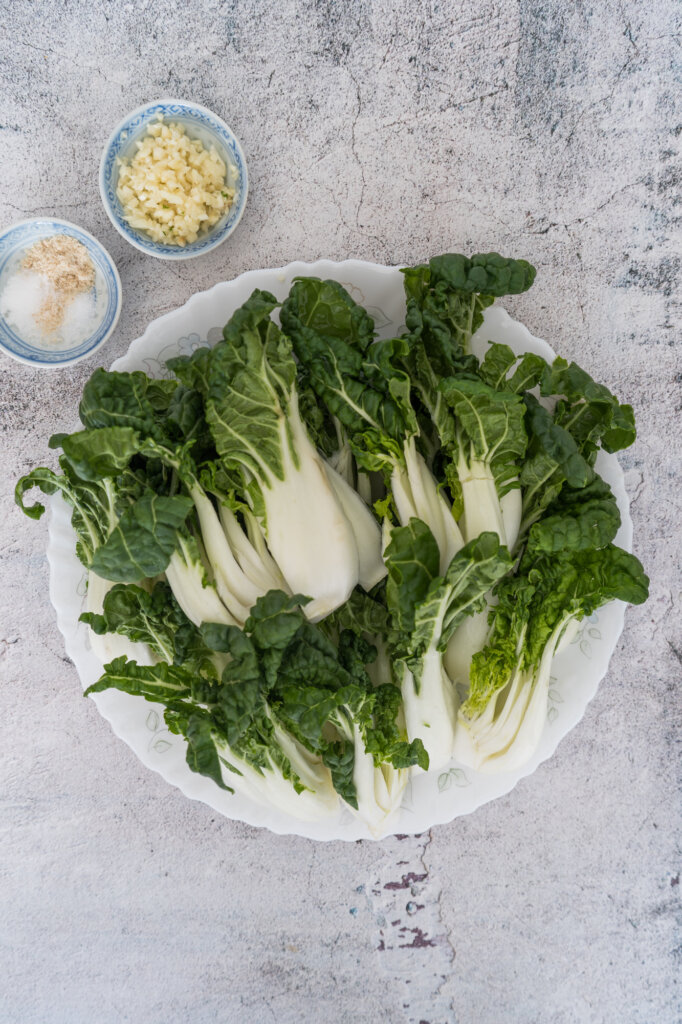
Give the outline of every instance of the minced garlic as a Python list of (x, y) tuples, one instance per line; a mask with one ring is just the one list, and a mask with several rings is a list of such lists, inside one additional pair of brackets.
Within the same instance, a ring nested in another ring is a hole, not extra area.
[(234, 202), (235, 190), (226, 185), (226, 165), (213, 145), (207, 151), (199, 140), (189, 138), (180, 124), (159, 121), (149, 125), (147, 135), (137, 145), (137, 152), (131, 161), (120, 160), (117, 196), (122, 205), (125, 219), (132, 228), (146, 232), (154, 241), (181, 246), (191, 243), (216, 224)]

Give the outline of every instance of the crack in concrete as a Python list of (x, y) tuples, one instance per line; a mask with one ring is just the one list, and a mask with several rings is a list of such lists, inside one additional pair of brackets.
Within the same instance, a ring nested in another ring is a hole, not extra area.
[(565, 145), (566, 149), (571, 143), (578, 126), (585, 116), (594, 110), (607, 104), (613, 97), (617, 88), (621, 78), (629, 66), (635, 58), (635, 54), (630, 54), (616, 75), (612, 88), (603, 96), (594, 101), (582, 110), (574, 122), (566, 138)]
[(56, 202), (52, 204), (28, 208), (19, 207), (14, 204), (4, 201), (0, 205), (16, 211), (23, 214), (38, 214), (47, 210), (52, 216), (55, 209), (78, 209), (90, 204), (84, 201), (69, 204)]
[(578, 225), (588, 222), (609, 205), (619, 195), (646, 182), (641, 176), (633, 182), (627, 184), (615, 190), (601, 203), (590, 212), (567, 221), (545, 221), (544, 217), (536, 219), (529, 215), (527, 219), (530, 225), (526, 229), (529, 234), (538, 235), (544, 235), (556, 228), (561, 228), (570, 234), (570, 228), (574, 225)]
[(351, 126), (351, 150), (353, 158), (359, 170), (361, 183), (355, 213), (355, 230), (362, 236), (374, 242), (383, 249), (385, 248), (385, 240), (376, 234), (363, 230), (359, 222), (360, 212), (364, 203), (366, 188), (367, 184), (364, 167), (358, 148), (356, 134), (357, 125), (363, 109), (363, 101), (359, 82), (352, 70), (348, 69), (348, 73), (355, 88), (357, 108), (355, 112)]
[(70, 54), (64, 51), (59, 51), (49, 47), (43, 47), (21, 40), (17, 40), (18, 44), (37, 51), (41, 53), (46, 58), (48, 54), (65, 63), (67, 71), (72, 68), (78, 71), (85, 71), (98, 74), (106, 83), (115, 85), (122, 89), (127, 83), (107, 77), (99, 66), (93, 65), (94, 66), (80, 64), (76, 62)]
[(359, 83), (351, 71), (350, 76), (356, 91), (357, 108), (351, 126), (351, 149), (354, 159), (357, 164), (360, 173), (361, 181), (361, 186), (356, 209), (355, 217), (356, 229), (360, 231), (359, 219), (360, 211), (363, 204), (366, 187), (366, 182), (363, 164), (357, 149), (356, 130), (357, 125), (362, 109), (362, 97)]

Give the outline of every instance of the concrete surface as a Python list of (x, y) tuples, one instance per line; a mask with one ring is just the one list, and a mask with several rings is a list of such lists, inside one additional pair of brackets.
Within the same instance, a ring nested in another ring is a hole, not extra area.
[[(351, 1024), (676, 1024), (681, 1018), (679, 733), (682, 644), (680, 625), (680, 134), (680, 7), (671, 0), (563, 3), (559, 0), (340, 0), (209, 3), (5, 0), (0, 5), (0, 228), (31, 215), (52, 214), (76, 221), (105, 242), (120, 268), (126, 303), (117, 333), (94, 361), (62, 373), (42, 373), (0, 359), (3, 488), (0, 497), (0, 698), (1, 746), (0, 1021), (21, 1024), (211, 1024)], [(47, 459), (46, 438), (71, 424), (81, 386), (96, 364), (109, 365), (153, 318), (216, 282), (251, 268), (325, 256), (411, 263), (440, 251), (494, 249), (528, 258), (539, 268), (535, 288), (509, 307), (563, 354), (584, 364), (637, 409), (640, 439), (622, 458), (633, 503), (636, 549), (652, 577), (651, 601), (629, 615), (609, 674), (584, 719), (549, 762), (504, 799), (428, 834), (370, 843), (321, 845), (271, 835), (218, 818), (143, 769), (86, 700), (65, 654), (47, 594), (46, 529), (15, 512), (10, 491), (16, 476)], [(190, 96), (225, 116), (244, 144), (253, 183), (248, 210), (231, 243), (184, 266), (153, 261), (128, 246), (109, 225), (98, 197), (97, 170), (103, 140), (128, 109), (162, 95)]]

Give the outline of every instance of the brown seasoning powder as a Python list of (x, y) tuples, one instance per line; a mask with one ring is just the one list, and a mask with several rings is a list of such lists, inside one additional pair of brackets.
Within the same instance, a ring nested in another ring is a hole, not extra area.
[(36, 243), (28, 250), (22, 262), (22, 269), (34, 271), (45, 276), (53, 287), (54, 292), (44, 303), (35, 317), (37, 324), (47, 332), (54, 332), (62, 322), (67, 304), (78, 294), (89, 291), (95, 280), (95, 270), (91, 259), (85, 246), (73, 237), (62, 235), (55, 235)]

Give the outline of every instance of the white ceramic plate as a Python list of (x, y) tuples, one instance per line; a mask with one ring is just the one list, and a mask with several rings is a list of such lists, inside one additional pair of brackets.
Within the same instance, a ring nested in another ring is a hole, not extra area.
[[(560, 740), (579, 722), (605, 673), (624, 623), (624, 604), (615, 601), (584, 621), (573, 643), (554, 660), (546, 727), (534, 758), (519, 771), (495, 776), (477, 774), (454, 763), (446, 770), (415, 776), (406, 789), (402, 807), (386, 824), (384, 834), (419, 833), (436, 824), (447, 822), (509, 792), (519, 779), (530, 774), (554, 752)], [(404, 313), (402, 278), (397, 269), (353, 260), (342, 262), (293, 263), (285, 268), (253, 271), (193, 296), (184, 306), (155, 320), (111, 369), (130, 371), (139, 369), (154, 377), (169, 375), (163, 363), (171, 357), (217, 341), (229, 316), (258, 286), (284, 299), (296, 275), (311, 275), (338, 280), (371, 312), (380, 335), (386, 338), (402, 330)], [(285, 814), (220, 790), (211, 780), (191, 772), (185, 762), (185, 740), (167, 732), (161, 706), (112, 690), (94, 696), (100, 712), (143, 762), (190, 798), (201, 800), (223, 815), (282, 834), (296, 834), (319, 840), (375, 838), (347, 808), (335, 818), (317, 822), (300, 822)], [(70, 509), (59, 499), (53, 499), (49, 532), (50, 594), (70, 658), (74, 661), (84, 688), (100, 678), (103, 665), (90, 647), (89, 630), (77, 621), (85, 602), (87, 573), (75, 556), (75, 535), (70, 524)], [(486, 311), (485, 320), (474, 341), (479, 356), (489, 340), (506, 343), (517, 353), (532, 351), (550, 359), (555, 355), (546, 342), (535, 338), (497, 305)], [(615, 542), (629, 550), (633, 533), (622, 471), (615, 456), (600, 453), (597, 468), (616, 494), (623, 522)]]

